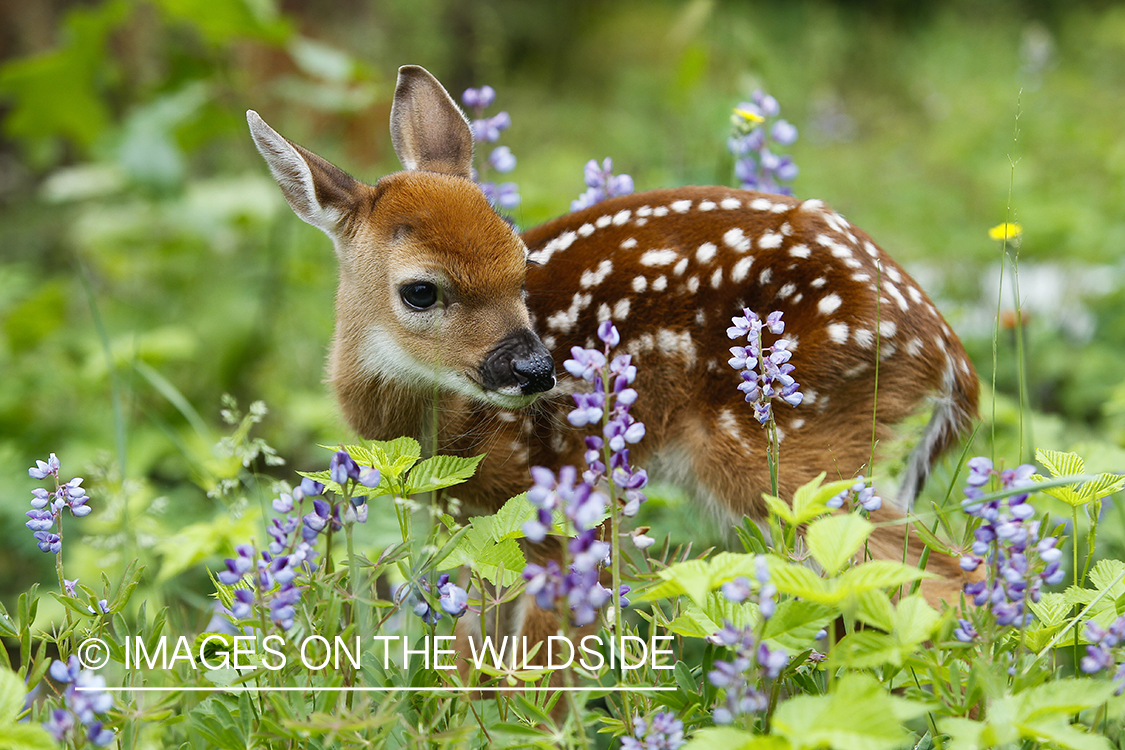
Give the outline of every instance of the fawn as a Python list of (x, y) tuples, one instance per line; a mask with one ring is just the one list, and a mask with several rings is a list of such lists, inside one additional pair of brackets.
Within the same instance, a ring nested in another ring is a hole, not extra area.
[[(932, 399), (933, 414), (911, 457), (898, 495), (908, 508), (937, 457), (964, 433), (976, 415), (979, 382), (961, 344), (916, 282), (862, 232), (822, 203), (720, 187), (686, 187), (615, 197), (518, 235), (492, 208), (471, 179), (473, 144), (469, 123), (440, 83), (421, 67), (401, 67), (389, 123), (395, 150), (405, 169), (368, 186), (276, 133), (255, 112), (247, 112), (253, 138), (295, 213), (332, 238), (340, 266), (335, 331), (328, 377), (347, 420), (364, 439), (416, 436), (443, 452), (486, 456), (474, 478), (457, 490), (463, 501), (489, 511), (530, 486), (529, 466), (582, 465), (584, 433), (566, 422), (579, 383), (559, 367), (573, 346), (591, 346), (598, 322), (612, 318), (638, 370), (634, 414), (648, 429), (631, 458), (654, 474), (669, 478), (734, 517), (763, 518), (770, 479), (765, 458), (766, 439), (738, 388), (739, 374), (728, 366), (726, 327), (746, 307), (758, 312), (783, 311), (804, 403), (775, 411), (783, 459), (779, 491), (783, 498), (824, 470), (833, 478), (862, 474), (871, 454), (873, 412), (877, 437)], [(557, 616), (524, 604), (513, 608), (498, 630), (541, 640), (557, 631)], [(948, 577), (923, 585), (927, 598), (955, 603), (963, 575), (954, 558), (933, 554), (928, 569)], [(877, 528), (869, 546), (876, 558), (903, 559), (904, 525)], [(459, 638), (480, 636), (480, 624), (469, 616), (459, 626)], [(923, 545), (913, 536), (906, 542), (908, 560), (916, 563)], [(885, 506), (873, 520), (901, 518), (901, 511)]]

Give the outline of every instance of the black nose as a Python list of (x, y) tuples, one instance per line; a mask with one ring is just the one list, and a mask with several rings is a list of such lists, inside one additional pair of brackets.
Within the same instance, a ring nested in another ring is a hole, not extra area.
[(527, 359), (514, 361), (511, 365), (522, 394), (526, 395), (543, 392), (551, 389), (555, 385), (554, 364), (553, 359), (548, 355), (537, 355)]
[(550, 352), (535, 333), (527, 328), (513, 332), (504, 338), (489, 352), (480, 368), (482, 383), (486, 389), (511, 393), (517, 389), (523, 396), (549, 391), (555, 385), (554, 362)]

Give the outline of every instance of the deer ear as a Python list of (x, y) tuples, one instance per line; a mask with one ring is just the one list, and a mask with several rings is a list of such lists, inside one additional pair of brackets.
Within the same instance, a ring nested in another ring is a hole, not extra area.
[(335, 238), (339, 222), (354, 208), (356, 192), (361, 183), (324, 159), (289, 141), (268, 126), (255, 111), (247, 110), (247, 120), (257, 148), (269, 166), (286, 199), (298, 217)]
[(405, 169), (431, 171), (471, 179), (473, 151), (473, 136), (467, 120), (443, 86), (430, 73), (420, 66), (404, 66), (400, 68), (391, 111), (391, 137), (396, 152)]

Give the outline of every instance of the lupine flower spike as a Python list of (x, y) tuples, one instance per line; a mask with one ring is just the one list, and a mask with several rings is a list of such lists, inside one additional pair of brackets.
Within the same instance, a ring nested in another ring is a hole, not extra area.
[(728, 141), (728, 149), (736, 158), (735, 175), (743, 189), (787, 195), (793, 194), (787, 183), (795, 179), (799, 171), (797, 166), (789, 155), (778, 155), (771, 148), (771, 141), (778, 146), (784, 147), (796, 142), (798, 135), (796, 127), (785, 120), (778, 118), (780, 108), (775, 98), (759, 90), (754, 92), (750, 102), (740, 103), (731, 116), (732, 134)]
[(55, 491), (42, 488), (32, 490), (31, 510), (26, 512), (29, 519), (25, 524), (32, 532), (41, 551), (57, 555), (61, 552), (62, 542), (61, 533), (54, 533), (55, 524), (59, 523), (61, 528), (61, 517), (63, 509), (69, 509), (73, 516), (82, 517), (89, 515), (92, 509), (87, 503), (89, 499), (82, 485), (83, 477), (76, 477), (66, 482), (60, 482), (60, 462), (53, 452), (47, 462), (36, 460), (36, 466), (29, 468), (28, 473), (31, 478), (42, 480), (52, 477), (55, 485)]
[[(496, 146), (479, 169), (474, 167), (472, 176), (494, 208), (510, 210), (519, 206), (521, 199), (517, 184), (513, 182), (498, 183), (482, 179), (482, 175), (490, 169), (500, 174), (506, 174), (514, 170), (517, 162), (508, 146)], [(508, 112), (502, 111), (491, 117), (485, 118), (483, 112), (495, 102), (496, 92), (492, 87), (486, 85), (479, 88), (469, 88), (462, 94), (462, 103), (472, 111), (474, 116), (471, 125), (474, 141), (480, 144), (493, 143), (499, 140), (501, 132), (511, 126), (511, 120)]]
[(634, 182), (632, 177), (627, 174), (614, 175), (612, 158), (606, 157), (600, 166), (594, 158), (587, 162), (584, 169), (584, 181), (588, 189), (571, 203), (571, 211), (577, 211), (588, 207), (608, 198), (632, 194), (634, 190)]

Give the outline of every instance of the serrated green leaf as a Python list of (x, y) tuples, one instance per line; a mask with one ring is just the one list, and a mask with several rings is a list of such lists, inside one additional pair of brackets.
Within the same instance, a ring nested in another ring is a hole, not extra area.
[(768, 559), (771, 582), (777, 587), (780, 592), (812, 601), (830, 605), (835, 604), (839, 601), (833, 594), (834, 587), (830, 587), (826, 581), (804, 566), (788, 562), (771, 554)]
[(6, 724), (0, 721), (0, 750), (53, 750), (59, 746), (50, 734), (39, 724), (13, 723)]
[(820, 518), (810, 523), (805, 536), (806, 543), (811, 553), (824, 570), (827, 575), (834, 576), (846, 567), (875, 528), (873, 524), (855, 514), (847, 513)]
[(794, 494), (792, 505), (793, 509), (794, 523), (803, 524), (831, 512), (826, 504), (831, 498), (855, 484), (856, 480), (852, 479), (837, 480), (822, 486), (826, 474), (822, 472), (814, 479), (798, 488)]
[(927, 603), (921, 594), (902, 598), (895, 607), (894, 628), (893, 632), (899, 644), (911, 649), (931, 637), (941, 618), (938, 612)]
[(767, 493), (763, 493), (763, 498), (770, 512), (786, 522), (790, 524), (795, 524), (795, 517), (789, 505), (783, 500), (773, 495)]
[(1073, 605), (1064, 594), (1053, 592), (1042, 594), (1038, 602), (1029, 598), (1027, 602), (1034, 615), (1043, 626), (1054, 626), (1064, 624)]
[(1036, 459), (1047, 468), (1053, 478), (1084, 473), (1084, 461), (1075, 453), (1066, 453), (1058, 451), (1038, 449), (1036, 448)]
[(863, 630), (849, 634), (841, 639), (832, 655), (834, 662), (838, 660), (840, 664), (853, 669), (869, 669), (888, 664), (901, 668), (903, 661), (901, 647), (891, 635), (870, 630)]
[(407, 479), (406, 494), (411, 495), (440, 490), (456, 485), (472, 477), (484, 454), (469, 458), (447, 455), (434, 456), (416, 463), (410, 471)]
[(26, 687), (22, 679), (13, 672), (6, 669), (0, 669), (0, 725), (14, 722), (16, 717), (22, 710), (27, 691)]
[(669, 598), (685, 594), (700, 607), (705, 606), (706, 598), (709, 593), (726, 582), (742, 576), (754, 581), (756, 555), (722, 552), (707, 560), (692, 560), (674, 564), (660, 571), (659, 575), (665, 581), (644, 591), (639, 597), (638, 601), (651, 601), (661, 598)]
[(1125, 487), (1125, 476), (1115, 474), (1103, 473), (1095, 480), (1084, 485), (1083, 489), (1088, 489), (1091, 500), (1097, 500), (1119, 491)]
[(872, 560), (845, 571), (839, 578), (841, 590), (848, 595), (855, 595), (871, 589), (880, 589), (895, 588), (916, 580), (936, 577), (935, 575), (901, 563), (882, 560)]
[(836, 750), (891, 750), (907, 744), (909, 736), (902, 727), (896, 714), (903, 709), (892, 704), (890, 697), (881, 685), (870, 677), (860, 674), (847, 674), (840, 678), (833, 694), (826, 696), (801, 695), (785, 701), (778, 706), (771, 725), (773, 733), (784, 737), (796, 748), (810, 748), (830, 747)]
[(836, 609), (814, 602), (795, 599), (788, 599), (778, 604), (776, 611), (763, 627), (763, 638), (774, 641), (792, 651), (798, 651), (808, 648), (815, 640), (815, 635), (822, 629), (826, 628), (836, 617)]
[(690, 742), (683, 746), (683, 750), (789, 750), (792, 746), (783, 738), (775, 736), (760, 736), (731, 727), (708, 727), (694, 733)]
[(895, 610), (887, 593), (878, 589), (873, 589), (857, 594), (857, 602), (856, 617), (861, 621), (889, 633), (895, 629)]
[(1068, 717), (1083, 710), (1097, 706), (1108, 700), (1117, 688), (1112, 682), (1073, 678), (1062, 678), (1039, 684), (1016, 695), (1020, 702), (1019, 716), (1021, 721), (1036, 721), (1052, 715)]

